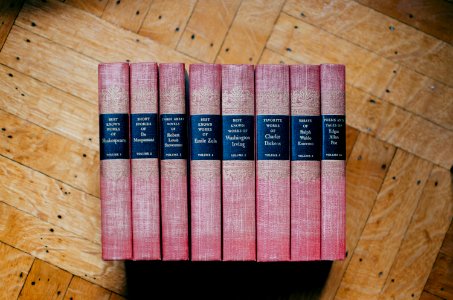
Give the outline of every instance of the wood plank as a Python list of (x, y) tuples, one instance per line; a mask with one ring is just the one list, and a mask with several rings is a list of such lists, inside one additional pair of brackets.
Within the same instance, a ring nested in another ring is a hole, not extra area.
[(420, 0), (376, 1), (370, 0), (354, 0), (384, 14), (389, 16), (445, 41), (451, 44), (453, 43), (453, 36), (451, 33), (451, 28), (453, 28), (453, 5), (450, 1), (436, 0), (432, 0), (428, 1)]
[(392, 71), (398, 68), (396, 64), (376, 54), (342, 39), (334, 35), (286, 14), (282, 13), (278, 19), (276, 24), (267, 44), (268, 48), (278, 53), (303, 63), (310, 63), (317, 64), (325, 62), (346, 64), (347, 72), (346, 82), (373, 95), (378, 96), (384, 93), (387, 86), (395, 75)]
[(374, 205), (349, 264), (336, 295), (337, 299), (356, 299), (360, 298), (367, 299), (377, 299), (384, 285), (410, 222), (419, 201), (423, 188), (432, 168), (432, 164), (403, 151), (398, 149), (388, 171)]
[[(453, 165), (453, 133), (427, 120), (417, 116), (392, 104), (382, 100), (348, 84), (346, 86), (346, 113), (348, 117), (346, 121), (348, 125), (375, 136), (379, 139), (397, 146), (407, 151), (448, 169)], [(278, 63), (282, 61), (285, 63), (305, 63), (302, 61), (297, 61), (283, 56), (266, 48), (260, 61), (263, 63)]]
[(401, 107), (433, 122), (449, 130), (453, 130), (453, 100), (453, 88), (447, 86), (427, 77), (403, 67), (397, 70), (395, 79), (388, 85), (389, 92), (382, 95), (382, 99)]
[(453, 274), (453, 257), (446, 255), (440, 252), (434, 264), (433, 268), (425, 286), (425, 290), (432, 294), (433, 294), (445, 299), (453, 299), (453, 280), (452, 282)]
[(34, 259), (31, 255), (25, 253), (10, 246), (0, 242), (0, 263), (0, 288), (1, 292), (0, 297), (2, 299), (17, 299), (18, 296), (24, 284)]
[(66, 93), (49, 85), (18, 72), (6, 66), (0, 65), (0, 109), (6, 111), (19, 117), (70, 139), (94, 150), (99, 150), (98, 131), (98, 110), (97, 105)]
[(150, 9), (139, 31), (139, 34), (148, 37), (157, 42), (173, 49), (176, 48), (177, 44), (180, 39), (183, 32), (195, 6), (197, 0), (187, 0), (183, 1), (175, 0), (155, 0), (151, 5)]
[(111, 296), (111, 292), (99, 286), (89, 282), (77, 276), (74, 276), (66, 292), (64, 299), (70, 300), (85, 299), (92, 299), (109, 300), (110, 296)]
[(112, 293), (112, 294), (109, 300), (124, 300), (127, 299), (115, 293)]
[(66, 290), (71, 280), (72, 276), (69, 272), (65, 271), (54, 266), (39, 259), (35, 259), (32, 267), (18, 299), (63, 299)]
[(449, 171), (436, 166), (433, 170), (425, 186), (418, 206), (413, 216), (407, 232), (380, 296), (381, 299), (403, 299), (416, 298), (420, 297), (442, 243), (451, 221), (453, 215), (452, 211), (453, 207), (453, 191), (451, 183), (451, 175)]
[(177, 50), (201, 61), (213, 63), (236, 13), (242, 0), (223, 0), (218, 2), (212, 1), (201, 1), (197, 2), (191, 17), (177, 46)]
[(0, 110), (0, 127), (3, 129), (0, 132), (0, 152), (4, 156), (45, 174), (53, 178), (97, 197), (99, 196), (99, 152), (83, 146), (57, 134), (51, 132), (3, 111)]
[(379, 141), (371, 136), (363, 133), (360, 133), (352, 152), (348, 162), (346, 171), (347, 181), (347, 233), (347, 257), (342, 261), (335, 261), (332, 265), (328, 278), (324, 286), (320, 299), (333, 299), (353, 254), (367, 220), (372, 209), (386, 173), (394, 155), (395, 151), (395, 147)]
[(443, 300), (443, 299), (437, 296), (425, 291), (423, 291), (419, 299), (420, 300)]
[(0, 50), (1, 50), (10, 31), (19, 12), (22, 6), (23, 1), (10, 0), (0, 1)]
[[(0, 63), (47, 83), (64, 91), (68, 91), (73, 95), (87, 100), (93, 103), (97, 103), (97, 67), (98, 61), (78, 53), (70, 49), (66, 48), (17, 26), (13, 26), (8, 39), (0, 53)], [(42, 27), (41, 23), (37, 20), (38, 27)]]
[(445, 237), (441, 248), (440, 251), (441, 252), (444, 254), (451, 256), (453, 256), (453, 222), (452, 222), (447, 232)]
[(37, 171), (33, 170), (0, 155), (0, 200), (48, 223), (62, 228), (97, 244), (101, 244), (100, 227), (100, 200), (68, 185), (51, 178)]
[[(418, 104), (414, 109), (410, 104), (403, 107), (413, 112), (419, 114), (433, 122), (447, 128), (452, 126), (451, 118), (445, 116), (445, 112), (442, 108), (446, 103), (451, 98), (452, 89), (425, 76), (419, 75), (424, 80), (411, 82), (408, 89), (406, 78), (411, 77), (412, 71), (359, 46), (351, 43), (334, 35), (286, 14), (282, 13), (266, 46), (280, 54), (303, 63), (312, 63), (316, 64), (324, 62), (341, 63), (347, 65), (347, 73), (346, 82), (376, 97), (390, 97), (386, 94), (397, 94), (390, 99), (409, 99), (405, 101), (413, 101), (414, 93), (423, 90), (431, 89), (433, 85), (437, 87), (435, 93), (416, 101)], [(431, 103), (435, 104), (429, 108)], [(452, 109), (448, 108), (447, 113)], [(448, 125), (443, 125), (444, 121)]]
[(359, 131), (354, 128), (350, 126), (346, 126), (346, 160), (347, 162), (349, 158), (357, 139), (359, 135)]
[(95, 15), (97, 16), (101, 16), (107, 4), (108, 0), (93, 0), (89, 1), (83, 0), (59, 0), (74, 7), (79, 8), (85, 11)]
[[(285, 12), (315, 26), (323, 29), (359, 46), (367, 49), (430, 77), (452, 86), (453, 82), (452, 72), (448, 66), (453, 62), (453, 47), (446, 43), (396, 20), (351, 0), (334, 0), (326, 2), (321, 2), (314, 0), (305, 1), (299, 0), (290, 0), (284, 7)], [(440, 47), (444, 50), (439, 51)]]
[(78, 236), (59, 227), (55, 226), (23, 212), (7, 204), (0, 202), (0, 212), (3, 221), (0, 224), (0, 241), (12, 246), (71, 273), (103, 287), (121, 294), (125, 294), (125, 286), (126, 282), (124, 266), (124, 262), (119, 261), (111, 262), (103, 261), (101, 257), (101, 246)]
[[(155, 42), (150, 39), (117, 27), (90, 14), (61, 3), (49, 0), (44, 3), (37, 0), (32, 0), (25, 4), (16, 21), (18, 25), (37, 34), (57, 42), (61, 45), (74, 50), (87, 56), (103, 62), (110, 61), (147, 61), (170, 62), (178, 61), (187, 63), (196, 61), (196, 60)], [(29, 25), (30, 19), (35, 19), (38, 25), (34, 27)], [(78, 26), (72, 26), (75, 22)], [(40, 22), (43, 26), (38, 26)]]
[(138, 32), (141, 26), (150, 7), (152, 0), (109, 0), (107, 4), (101, 18), (113, 24), (134, 32)]
[(219, 53), (216, 59), (216, 63), (238, 63), (255, 64), (259, 59), (271, 32), (275, 22), (281, 10), (284, 1), (280, 0), (275, 1), (265, 0), (243, 0), (234, 20), (230, 28)]

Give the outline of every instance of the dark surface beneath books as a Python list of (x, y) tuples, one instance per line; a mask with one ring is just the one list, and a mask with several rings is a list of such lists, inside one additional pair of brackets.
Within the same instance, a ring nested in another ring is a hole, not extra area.
[(137, 261), (127, 261), (126, 267), (128, 299), (137, 299), (149, 298), (158, 299), (295, 299), (318, 299), (329, 273), (332, 263), (328, 261), (306, 262), (273, 262), (269, 263), (245, 262), (186, 262), (150, 261), (143, 262)]

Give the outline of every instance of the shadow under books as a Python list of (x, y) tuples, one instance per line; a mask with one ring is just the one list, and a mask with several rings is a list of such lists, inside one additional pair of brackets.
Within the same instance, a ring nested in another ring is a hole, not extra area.
[(261, 263), (253, 262), (193, 262), (189, 261), (179, 262), (157, 261), (126, 261), (127, 286), (129, 299), (171, 299), (175, 298), (182, 299), (318, 299), (326, 280), (332, 264), (331, 261), (304, 262)]

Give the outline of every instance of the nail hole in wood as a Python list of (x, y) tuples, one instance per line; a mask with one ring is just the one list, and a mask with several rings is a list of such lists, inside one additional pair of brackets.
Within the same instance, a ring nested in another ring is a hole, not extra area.
[(31, 26), (34, 27), (36, 26), (36, 23), (35, 22), (31, 22)]

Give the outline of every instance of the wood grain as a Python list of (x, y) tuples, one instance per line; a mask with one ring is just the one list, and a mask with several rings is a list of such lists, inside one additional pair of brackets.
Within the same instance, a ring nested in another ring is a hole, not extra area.
[(423, 190), (423, 193), (404, 238), (380, 296), (381, 299), (401, 299), (416, 298), (420, 297), (431, 269), (441, 246), (446, 232), (450, 224), (453, 214), (453, 191), (451, 183), (451, 176), (450, 172), (442, 168), (434, 168)]
[(357, 139), (359, 135), (359, 131), (352, 127), (348, 126), (346, 126), (346, 160), (347, 162), (349, 158)]
[[(374, 97), (390, 97), (386, 94), (396, 94), (394, 98), (398, 97), (407, 101), (412, 99), (413, 93), (421, 90), (432, 89), (433, 84), (437, 88), (436, 92), (418, 100), (419, 104), (413, 109), (411, 104), (403, 107), (408, 110), (424, 117), (435, 123), (440, 124), (447, 118), (447, 123), (451, 123), (451, 118), (446, 117), (442, 105), (449, 102), (448, 100), (452, 92), (450, 88), (438, 82), (434, 82), (425, 76), (419, 75), (422, 80), (412, 82), (410, 88), (406, 87), (407, 79), (414, 72), (372, 52), (307, 23), (286, 14), (281, 14), (276, 24), (273, 32), (266, 46), (280, 54), (302, 63), (310, 63), (317, 64), (327, 61), (345, 64), (347, 68), (346, 79), (347, 83), (368, 93)], [(431, 102), (435, 102), (433, 106), (428, 108)], [(452, 108), (447, 108), (448, 113)], [(423, 109), (427, 109), (426, 115)], [(440, 115), (439, 120), (436, 114)]]
[(397, 150), (394, 158), (385, 179), (361, 236), (336, 295), (337, 299), (363, 298), (370, 299), (377, 299), (385, 283), (392, 265), (418, 203), (425, 183), (432, 168), (432, 164), (401, 150)]
[(150, 38), (154, 41), (167, 46), (173, 49), (176, 48), (177, 44), (180, 39), (183, 32), (195, 6), (197, 0), (187, 0), (183, 1), (175, 0), (155, 0), (151, 5), (149, 12), (144, 21), (139, 31), (139, 34)]
[(423, 291), (419, 299), (420, 300), (441, 300), (443, 299), (439, 297), (428, 292), (424, 291)]
[(0, 202), (0, 212), (4, 221), (0, 223), (0, 241), (1, 241), (44, 261), (52, 264), (75, 275), (77, 275), (89, 281), (121, 294), (124, 294), (126, 281), (125, 282), (124, 262), (106, 262), (101, 260), (101, 246), (78, 236), (59, 227), (55, 226), (23, 212), (7, 204)]
[[(16, 20), (16, 24), (46, 38), (57, 41), (59, 44), (102, 62), (117, 61), (124, 61), (128, 60), (132, 61), (185, 62), (194, 62), (195, 60), (159, 44), (150, 39), (117, 27), (98, 18), (90, 14), (61, 3), (49, 0), (44, 3), (39, 2), (36, 0), (32, 0), (22, 7), (21, 13)], [(30, 26), (29, 19), (35, 19), (43, 26)], [(79, 26), (71, 26), (76, 22)], [(79, 73), (86, 74), (83, 70)]]
[(428, 1), (420, 0), (379, 1), (368, 0), (355, 0), (358, 2), (391, 17), (392, 17), (445, 41), (451, 44), (453, 43), (453, 36), (451, 33), (451, 29), (453, 26), (453, 5), (451, 2), (439, 0), (432, 0)]
[(72, 276), (69, 272), (60, 269), (39, 259), (35, 259), (32, 267), (22, 290), (18, 298), (19, 299), (36, 299), (36, 300), (48, 298), (57, 299), (63, 299), (66, 290), (71, 280)]
[(22, 7), (23, 1), (10, 0), (0, 1), (0, 50), (1, 50), (15, 20), (19, 12), (21, 7)]
[(0, 273), (0, 299), (17, 299), (18, 296), (26, 279), (34, 260), (33, 256), (25, 253), (10, 246), (0, 242), (0, 270), (2, 270)]
[(15, 116), (0, 110), (0, 127), (5, 129), (0, 132), (0, 153), (4, 156), (20, 163), (60, 181), (97, 197), (99, 196), (99, 152), (83, 146), (59, 135), (51, 132), (43, 128), (30, 123)]
[(44, 128), (50, 131), (61, 135), (94, 150), (99, 150), (98, 131), (98, 112), (97, 104), (92, 103), (71, 95), (31, 77), (18, 72), (6, 66), (0, 65), (0, 84), (2, 87), (0, 90), (0, 109), (5, 111)]
[[(70, 91), (72, 95), (85, 99), (93, 103), (97, 103), (97, 82), (93, 79), (97, 78), (97, 61), (66, 48), (62, 47), (55, 43), (30, 32), (17, 26), (13, 26), (8, 39), (0, 53), (0, 62), (16, 70), (31, 76), (36, 79), (43, 81), (51, 85), (64, 91)], [(61, 61), (68, 62), (64, 64), (59, 63)], [(71, 56), (71, 60), (66, 59)], [(66, 75), (71, 73), (71, 77)], [(37, 23), (40, 24), (38, 19)]]
[(109, 0), (107, 5), (104, 10), (102, 14), (102, 19), (131, 31), (138, 32), (142, 24), (150, 6), (152, 0), (129, 0), (127, 1)]
[(41, 220), (53, 225), (58, 226), (81, 237), (100, 245), (101, 241), (100, 232), (100, 200), (68, 185), (2, 156), (0, 156), (0, 199), (4, 202), (28, 214), (35, 216)]
[(179, 51), (204, 62), (213, 63), (232, 22), (242, 0), (223, 0), (221, 1), (201, 1), (197, 2), (190, 19), (178, 44), (177, 49)]
[(448, 44), (416, 29), (351, 0), (335, 0), (323, 2), (312, 0), (307, 1), (291, 0), (285, 6), (283, 11), (306, 22), (323, 29), (354, 44), (369, 50), (391, 60), (451, 86), (453, 85), (452, 72), (447, 66), (451, 64), (453, 57), (453, 47)]
[(75, 275), (72, 279), (70, 284), (66, 292), (64, 299), (69, 300), (86, 299), (90, 299), (109, 300), (110, 296), (111, 296), (111, 292), (99, 286), (89, 282)]
[(332, 299), (335, 295), (348, 265), (354, 253), (355, 249), (376, 199), (387, 171), (395, 153), (395, 147), (382, 142), (364, 133), (360, 133), (348, 161), (346, 170), (347, 186), (347, 205), (346, 209), (347, 213), (347, 239), (346, 243), (347, 247), (347, 255), (344, 261), (337, 261), (333, 263), (327, 280), (325, 284), (320, 299)]
[(263, 0), (243, 0), (219, 53), (216, 59), (216, 63), (231, 63), (254, 64), (258, 61), (280, 11), (284, 1), (280, 0), (275, 1)]
[(97, 16), (101, 16), (108, 2), (108, 0), (87, 1), (85, 0), (59, 0), (65, 3), (88, 12)]
[(432, 294), (436, 295), (444, 299), (453, 299), (453, 284), (452, 280), (453, 276), (453, 258), (451, 255), (447, 255), (440, 252), (434, 264), (433, 268), (425, 286), (425, 290)]
[(398, 66), (395, 63), (367, 50), (342, 39), (334, 35), (286, 14), (281, 13), (275, 25), (274, 29), (267, 43), (267, 48), (302, 63), (308, 63), (317, 64), (325, 62), (345, 64), (347, 69), (346, 78), (346, 82), (364, 91), (376, 96), (379, 96), (384, 93), (387, 86), (394, 76), (393, 70)]

